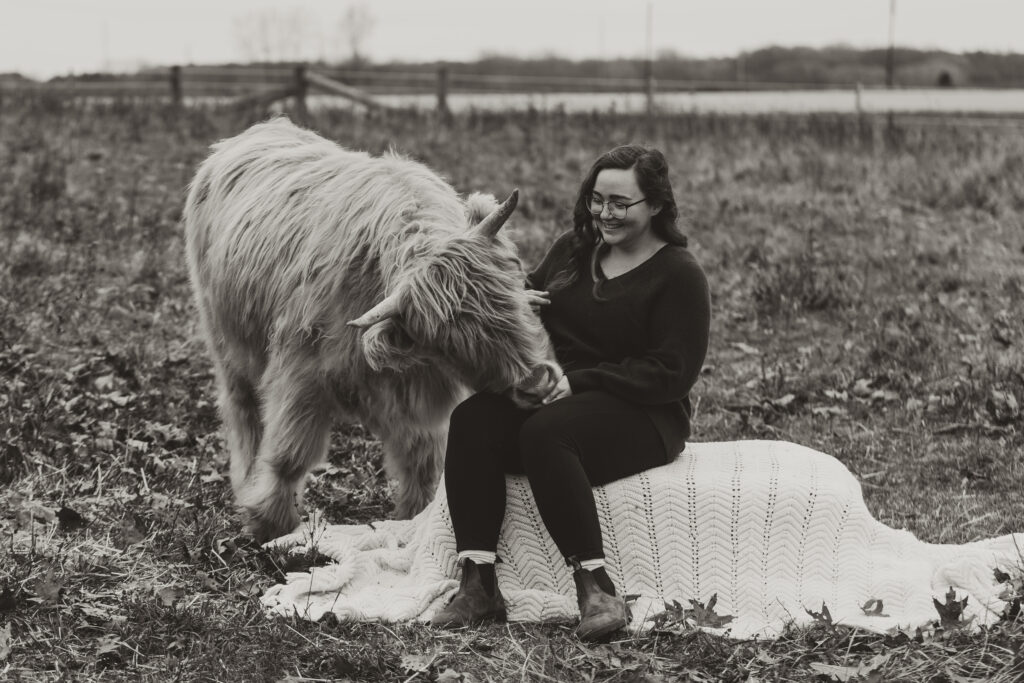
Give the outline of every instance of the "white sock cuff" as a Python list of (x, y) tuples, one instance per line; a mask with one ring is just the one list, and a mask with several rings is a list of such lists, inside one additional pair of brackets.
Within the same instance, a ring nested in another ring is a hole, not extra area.
[(580, 562), (581, 568), (590, 571), (592, 571), (598, 568), (606, 566), (604, 557), (586, 560)]
[(496, 552), (491, 551), (471, 550), (458, 552), (458, 558), (460, 561), (466, 559), (470, 560), (478, 565), (483, 564), (495, 564), (496, 560)]

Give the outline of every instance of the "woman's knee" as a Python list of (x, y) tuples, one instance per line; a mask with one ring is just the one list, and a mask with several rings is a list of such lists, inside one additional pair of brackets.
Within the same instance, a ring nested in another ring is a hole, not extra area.
[(551, 458), (562, 452), (571, 452), (571, 440), (567, 434), (567, 425), (562, 411), (553, 410), (549, 407), (539, 411), (527, 419), (523, 424), (519, 432), (519, 449), (524, 464), (528, 469), (531, 462), (535, 460), (543, 461)]
[(482, 392), (473, 395), (457, 405), (452, 412), (449, 422), (449, 432), (488, 423), (498, 418), (506, 412), (510, 406), (515, 406), (506, 397), (496, 394)]
[(510, 437), (516, 421), (516, 407), (506, 397), (495, 394), (479, 393), (470, 397), (461, 403), (453, 410), (449, 423), (446, 456), (448, 464), (460, 463), (466, 458), (473, 460), (481, 460), (481, 453), (494, 452), (496, 457), (500, 457), (500, 453), (512, 447), (502, 445), (501, 441)]

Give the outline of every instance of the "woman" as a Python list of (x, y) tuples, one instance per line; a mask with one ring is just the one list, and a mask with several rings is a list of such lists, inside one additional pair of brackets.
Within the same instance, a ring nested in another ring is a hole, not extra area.
[(560, 237), (526, 282), (565, 373), (538, 409), (523, 410), (501, 395), (478, 393), (457, 406), (451, 417), (444, 478), (463, 576), (459, 590), (449, 605), (433, 618), (433, 625), (449, 628), (505, 618), (505, 605), (495, 579), (496, 547), (505, 507), (505, 473), (527, 474), (543, 521), (573, 572), (582, 619), (576, 633), (586, 641), (600, 638), (627, 624), (626, 607), (605, 570), (600, 528), (592, 488), (670, 462), (683, 448), (690, 431), (690, 392), (699, 375), (708, 345), (710, 306), (706, 276), (686, 247), (687, 240), (676, 225), (677, 211), (664, 156), (657, 150), (628, 144), (611, 150), (597, 160), (581, 185), (574, 210), (574, 230)]

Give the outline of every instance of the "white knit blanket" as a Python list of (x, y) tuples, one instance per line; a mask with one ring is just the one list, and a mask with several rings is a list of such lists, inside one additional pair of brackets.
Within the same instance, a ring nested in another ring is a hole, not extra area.
[[(939, 619), (932, 598), (943, 602), (950, 588), (968, 601), (963, 615), (977, 626), (996, 621), (1005, 606), (993, 571), (1016, 572), (1024, 565), (1024, 533), (961, 545), (931, 545), (872, 519), (863, 501), (860, 485), (844, 465), (830, 456), (789, 442), (742, 441), (722, 443), (692, 443), (673, 463), (595, 489), (609, 571), (621, 593), (641, 596), (632, 603), (632, 630), (643, 630), (673, 599), (686, 608), (716, 596), (715, 613), (733, 618), (721, 630), (734, 638), (775, 637), (789, 624), (808, 624), (825, 604), (834, 622), (877, 631), (926, 625)], [(443, 484), (432, 504), (413, 520), (356, 525), (317, 525), (271, 542), (303, 552), (314, 547), (335, 562), (287, 577), (287, 584), (272, 586), (261, 600), (270, 612), (316, 620), (328, 612), (349, 620), (428, 620), (457, 589), (456, 550)], [(541, 521), (526, 478), (507, 477), (507, 511), (499, 543), (498, 580), (513, 622), (570, 619), (578, 615), (572, 576)]]

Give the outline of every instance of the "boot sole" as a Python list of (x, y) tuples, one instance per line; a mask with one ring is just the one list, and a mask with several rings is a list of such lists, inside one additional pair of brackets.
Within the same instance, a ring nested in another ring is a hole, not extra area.
[(610, 621), (592, 627), (585, 631), (581, 631), (578, 627), (576, 630), (577, 637), (586, 641), (591, 641), (600, 639), (626, 626), (628, 622), (623, 618), (617, 618)]
[(445, 630), (452, 630), (462, 628), (475, 626), (489, 622), (495, 622), (499, 623), (507, 621), (507, 611), (503, 608), (502, 610), (479, 616), (466, 622), (452, 620), (438, 623), (432, 620), (431, 626)]

